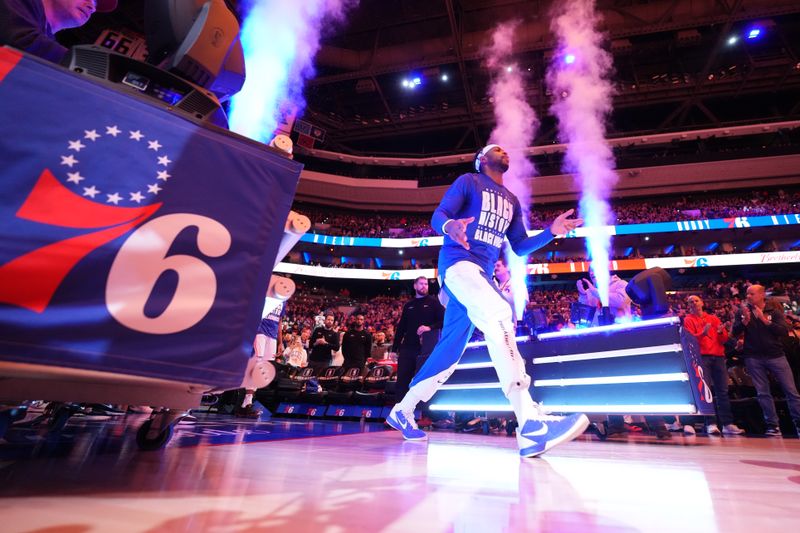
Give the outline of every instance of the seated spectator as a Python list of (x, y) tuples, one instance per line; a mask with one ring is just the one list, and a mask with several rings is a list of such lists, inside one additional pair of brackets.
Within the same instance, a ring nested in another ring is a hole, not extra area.
[(308, 363), (307, 358), (307, 352), (303, 345), (301, 337), (297, 335), (290, 335), (288, 341), (287, 346), (282, 355), (286, 364), (299, 368), (306, 367)]

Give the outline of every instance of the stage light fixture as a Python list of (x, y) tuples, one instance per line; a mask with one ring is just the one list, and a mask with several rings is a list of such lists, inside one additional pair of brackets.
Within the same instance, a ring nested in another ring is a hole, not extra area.
[(738, 36), (734, 35), (730, 37), (729, 37), (727, 41), (727, 44), (730, 46), (735, 45), (738, 41)]
[(510, 65), (506, 67), (506, 72), (510, 72), (509, 73), (513, 72), (514, 68), (513, 65)]
[(416, 77), (411, 81), (413, 81), (413, 85), (416, 86), (421, 85), (421, 79), (420, 77)]
[(567, 64), (572, 64), (575, 62), (576, 58), (574, 54), (567, 54), (564, 58), (564, 62)]
[(440, 81), (447, 82), (449, 80), (449, 76), (446, 74), (442, 74), (440, 78), (442, 80)]
[(401, 83), (404, 88), (409, 88), (410, 84), (409, 80), (407, 79), (403, 79)]
[(747, 38), (752, 40), (758, 38), (761, 34), (762, 30), (758, 27), (753, 27), (748, 31)]

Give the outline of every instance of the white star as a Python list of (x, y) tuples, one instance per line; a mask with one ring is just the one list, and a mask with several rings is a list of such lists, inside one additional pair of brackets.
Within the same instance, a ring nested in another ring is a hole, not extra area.
[(169, 156), (161, 156), (163, 157), (158, 157), (158, 165), (162, 165), (166, 166), (170, 163), (173, 162), (167, 157)]
[(112, 203), (116, 205), (122, 200), (122, 197), (116, 192), (112, 194), (107, 194), (107, 201), (108, 203)]
[(153, 141), (148, 141), (148, 148), (154, 150), (154, 151), (158, 151), (162, 146), (157, 140)]
[(85, 130), (85, 134), (84, 138), (90, 140), (94, 142), (98, 138), (100, 137), (100, 133), (99, 135), (96, 130), (92, 129), (94, 130)]
[(135, 193), (129, 193), (130, 195), (130, 200), (139, 203), (145, 198), (141, 193), (140, 191), (136, 191)]
[(85, 145), (80, 142), (80, 140), (75, 140), (77, 141), (68, 141), (69, 144), (68, 149), (71, 150), (75, 150), (76, 152), (80, 152), (80, 150), (86, 147)]
[(110, 127), (106, 127), (106, 134), (115, 137), (122, 131), (115, 125)]
[(130, 137), (128, 138), (138, 141), (140, 141), (144, 136), (139, 129), (135, 131), (130, 131)]
[(74, 165), (78, 163), (79, 161), (74, 158), (74, 156), (71, 155), (67, 156), (61, 156), (62, 162), (61, 160), (61, 165), (65, 165), (70, 167), (71, 169), (73, 165)]
[(157, 183), (153, 183), (155, 184), (148, 185), (148, 192), (154, 194), (158, 194), (162, 189)]
[(72, 183), (79, 184), (81, 180), (82, 182), (85, 178), (81, 176), (79, 172), (70, 173), (72, 172), (68, 173), (67, 172), (68, 177), (67, 181)]
[(158, 171), (158, 175), (156, 179), (166, 181), (172, 176), (166, 171)]
[(92, 187), (83, 187), (84, 191), (83, 195), (85, 196), (89, 196), (93, 198), (98, 194), (101, 192), (94, 186), (90, 186)]

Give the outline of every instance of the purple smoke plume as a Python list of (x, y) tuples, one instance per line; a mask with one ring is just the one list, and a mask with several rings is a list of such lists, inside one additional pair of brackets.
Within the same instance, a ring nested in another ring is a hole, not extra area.
[(319, 48), (320, 33), (324, 23), (342, 19), (346, 11), (357, 4), (358, 0), (247, 0), (242, 3), (242, 10), (245, 14), (240, 37), (244, 53), (247, 76), (243, 89), (232, 99), (230, 113), (230, 129), (247, 137), (266, 143), (270, 141), (277, 126), (281, 109), (296, 109), (299, 116), (305, 107), (305, 101), (302, 94), (305, 81), (314, 75), (312, 63)]
[(612, 151), (605, 139), (607, 118), (612, 109), (612, 87), (609, 78), (612, 68), (612, 56), (600, 47), (604, 35), (598, 30), (599, 20), (594, 0), (567, 0), (555, 3), (551, 27), (558, 37), (558, 48), (548, 69), (547, 80), (554, 99), (551, 110), (558, 119), (561, 141), (568, 143), (564, 166), (565, 171), (575, 174), (581, 185), (580, 211), (588, 232), (586, 244), (603, 305), (608, 305), (609, 257), (611, 238), (601, 227), (612, 224), (612, 219), (608, 199), (617, 179)]
[[(511, 60), (514, 34), (519, 22), (513, 21), (500, 24), (494, 31), (491, 46), (485, 50), (486, 65), (495, 73), (489, 90), (494, 106), (495, 127), (490, 135), (489, 143), (501, 145), (509, 155), (509, 169), (504, 175), (504, 185), (519, 199), (527, 230), (531, 195), (531, 181), (536, 172), (534, 165), (527, 157), (527, 149), (532, 144), (539, 122), (535, 112), (527, 101), (525, 91), (526, 81), (518, 65)], [(512, 286), (515, 302), (516, 316), (521, 318), (527, 298), (526, 271), (527, 257), (520, 257), (507, 248), (506, 256), (512, 276)]]

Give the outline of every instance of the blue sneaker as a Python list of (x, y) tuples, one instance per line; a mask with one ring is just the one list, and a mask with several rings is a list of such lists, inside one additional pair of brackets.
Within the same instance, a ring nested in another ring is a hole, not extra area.
[(399, 409), (399, 405), (395, 405), (389, 415), (386, 419), (386, 423), (393, 428), (401, 432), (403, 436), (406, 440), (423, 440), (427, 439), (426, 433), (418, 428), (414, 418), (413, 412), (407, 413)]
[(589, 425), (589, 419), (583, 414), (574, 414), (567, 416), (560, 416), (542, 415), (526, 420), (523, 425), (517, 428), (517, 440), (521, 457), (535, 457), (562, 443), (570, 441), (582, 434)]

